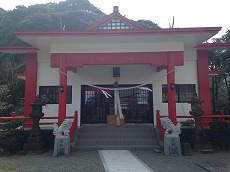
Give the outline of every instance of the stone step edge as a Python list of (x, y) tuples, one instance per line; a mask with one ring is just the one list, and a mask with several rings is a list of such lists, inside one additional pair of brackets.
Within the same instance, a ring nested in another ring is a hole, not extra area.
[(92, 147), (84, 146), (75, 146), (77, 147), (73, 148), (73, 151), (82, 150), (120, 150), (118, 149), (123, 150), (133, 150), (131, 149), (136, 150), (151, 150), (155, 151), (156, 150), (160, 150), (158, 151), (162, 150), (162, 147), (157, 145), (153, 146), (90, 146)]

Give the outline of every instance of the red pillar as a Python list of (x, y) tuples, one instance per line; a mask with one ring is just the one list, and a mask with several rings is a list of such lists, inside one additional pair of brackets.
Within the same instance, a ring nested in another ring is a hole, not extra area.
[[(199, 98), (205, 102), (203, 103), (202, 104), (202, 109), (204, 112), (204, 116), (207, 115), (211, 115), (211, 94), (210, 90), (209, 73), (208, 56), (208, 50), (198, 50), (197, 53), (197, 58), (198, 76), (198, 84), (199, 94)], [(207, 118), (203, 118), (202, 121), (202, 122), (207, 123), (211, 120)]]
[(26, 75), (25, 88), (25, 92), (24, 109), (24, 115), (25, 117), (29, 117), (29, 112), (30, 114), (32, 110), (30, 105), (34, 100), (36, 96), (37, 78), (37, 53), (27, 53), (26, 56)]
[(174, 60), (174, 56), (173, 52), (169, 52), (168, 54), (167, 65), (167, 74), (168, 72), (167, 79), (167, 83), (168, 99), (168, 111), (169, 117), (176, 126), (177, 121), (176, 116), (176, 88), (172, 89), (171, 86), (171, 84), (175, 84), (175, 73)]
[(59, 91), (59, 106), (58, 121), (58, 125), (60, 126), (66, 117), (66, 106), (67, 90), (67, 75), (66, 60), (64, 55), (61, 55), (60, 58), (60, 70), (59, 75), (60, 73), (60, 79), (59, 86), (62, 87), (63, 87), (63, 92)]

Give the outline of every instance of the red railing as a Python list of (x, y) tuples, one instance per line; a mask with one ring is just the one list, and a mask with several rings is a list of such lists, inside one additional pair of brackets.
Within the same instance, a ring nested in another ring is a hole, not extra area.
[[(65, 117), (69, 119), (74, 119), (72, 123), (72, 125), (70, 129), (70, 140), (72, 144), (74, 141), (74, 132), (77, 128), (78, 124), (78, 111), (75, 111), (74, 116), (71, 116)], [(12, 116), (10, 117), (0, 117), (0, 120), (7, 121), (11, 121), (23, 119), (26, 120), (31, 119), (30, 117), (18, 116), (17, 117), (15, 112), (12, 112)], [(39, 124), (42, 125), (52, 125), (58, 122), (43, 122), (45, 121), (41, 122), (40, 120)], [(45, 116), (40, 119), (56, 119), (57, 121), (58, 117), (49, 116)], [(24, 125), (28, 127), (26, 128), (31, 128), (33, 123), (31, 122), (24, 122)], [(6, 122), (0, 122), (0, 126), (6, 124)]]
[[(226, 121), (225, 118), (230, 118), (230, 115), (225, 115), (223, 112), (223, 110), (220, 110), (220, 114), (218, 115), (205, 115), (201, 117), (202, 119), (206, 118), (207, 119), (211, 119), (210, 121), (211, 123), (212, 119), (218, 119), (222, 122), (229, 122), (230, 124), (230, 121)], [(156, 110), (156, 127), (160, 130), (162, 137), (162, 141), (164, 141), (164, 138), (165, 130), (161, 124), (161, 122), (160, 118), (165, 117), (169, 117), (167, 116), (162, 116), (160, 115), (160, 111), (158, 110)], [(176, 116), (177, 120), (179, 118), (190, 119), (194, 117), (192, 116)], [(187, 121), (180, 121), (181, 124), (194, 124), (194, 120), (193, 122)], [(201, 122), (201, 124), (206, 125), (210, 122)]]
[(75, 111), (74, 115), (74, 119), (72, 125), (70, 129), (70, 143), (74, 143), (74, 134), (76, 129), (78, 129), (78, 111)]
[(165, 116), (160, 116), (160, 111), (158, 110), (156, 110), (156, 126), (160, 131), (161, 135), (161, 139), (164, 143), (164, 140), (165, 130), (161, 124), (161, 122), (160, 118), (163, 117), (167, 117)]

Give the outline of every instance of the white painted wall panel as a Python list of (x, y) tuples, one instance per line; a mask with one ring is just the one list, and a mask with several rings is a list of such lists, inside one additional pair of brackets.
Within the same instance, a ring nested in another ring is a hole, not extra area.
[(173, 51), (184, 51), (184, 44), (181, 42), (172, 42), (152, 43), (138, 43), (132, 42), (134, 43), (122, 43), (116, 44), (118, 43), (110, 44), (99, 44), (101, 43), (95, 44), (51, 44), (50, 51), (52, 53), (102, 53), (129, 52), (154, 52)]
[(192, 61), (197, 60), (197, 52), (195, 48), (191, 49), (185, 49), (184, 52), (184, 56), (186, 61)]
[(37, 55), (38, 59), (37, 57), (37, 62), (39, 63), (43, 63), (41, 62), (46, 63), (50, 63), (50, 53), (49, 52), (45, 52), (39, 51)]

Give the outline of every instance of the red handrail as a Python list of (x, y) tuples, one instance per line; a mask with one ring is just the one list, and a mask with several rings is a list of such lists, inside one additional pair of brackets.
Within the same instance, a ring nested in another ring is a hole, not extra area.
[(74, 133), (77, 128), (78, 124), (78, 111), (75, 111), (74, 115), (74, 119), (70, 130), (70, 143), (74, 143)]
[(161, 116), (160, 115), (160, 111), (158, 110), (156, 110), (156, 126), (160, 131), (161, 135), (161, 139), (164, 143), (164, 140), (165, 130), (161, 124), (161, 122), (160, 117), (163, 117)]

